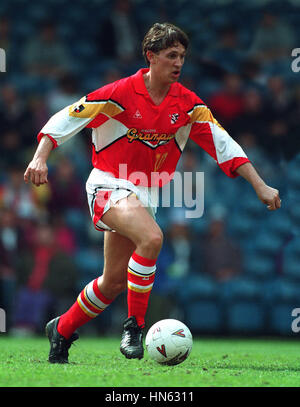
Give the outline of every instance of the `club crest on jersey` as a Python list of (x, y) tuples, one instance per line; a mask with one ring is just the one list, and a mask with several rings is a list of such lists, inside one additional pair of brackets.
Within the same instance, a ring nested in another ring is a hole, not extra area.
[(185, 337), (184, 330), (182, 329), (180, 329), (171, 334), (174, 335), (182, 337)]
[(179, 117), (179, 114), (178, 113), (174, 113), (168, 116), (171, 118), (171, 124), (175, 124)]

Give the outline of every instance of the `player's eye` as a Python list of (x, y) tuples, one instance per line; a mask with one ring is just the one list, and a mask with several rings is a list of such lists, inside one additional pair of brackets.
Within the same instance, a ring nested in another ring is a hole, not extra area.
[(175, 59), (179, 56), (182, 61), (185, 59), (185, 54), (181, 55), (177, 53), (172, 53), (167, 56), (171, 59)]

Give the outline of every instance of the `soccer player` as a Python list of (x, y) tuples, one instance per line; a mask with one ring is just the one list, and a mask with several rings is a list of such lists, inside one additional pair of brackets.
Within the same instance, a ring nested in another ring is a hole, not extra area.
[(86, 127), (92, 129), (92, 158), (93, 168), (86, 184), (87, 195), (91, 216), (96, 229), (104, 232), (104, 267), (102, 275), (89, 283), (82, 291), (73, 305), (62, 315), (55, 318), (46, 325), (46, 332), (50, 342), (49, 361), (53, 363), (68, 363), (68, 349), (78, 337), (77, 329), (103, 312), (119, 294), (127, 288), (128, 316), (124, 323), (120, 349), (126, 358), (143, 358), (143, 331), (148, 303), (156, 272), (156, 261), (162, 246), (163, 234), (155, 219), (159, 188), (170, 180), (189, 137), (213, 157), (222, 170), (230, 177), (242, 176), (252, 185), (259, 199), (272, 211), (280, 207), (279, 191), (265, 184), (259, 176), (242, 149), (219, 124), (203, 101), (194, 93), (178, 83), (189, 42), (185, 32), (170, 23), (155, 23), (142, 40), (143, 52), (148, 68), (140, 69), (136, 74), (107, 85), (87, 95), (74, 104), (55, 114), (45, 125), (38, 135), (39, 144), (32, 160), (25, 171), (24, 180), (39, 186), (48, 182), (47, 160), (51, 151)]

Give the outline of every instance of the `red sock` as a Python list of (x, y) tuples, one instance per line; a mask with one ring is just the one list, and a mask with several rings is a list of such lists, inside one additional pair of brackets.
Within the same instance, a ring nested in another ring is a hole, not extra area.
[(71, 336), (74, 331), (81, 326), (97, 316), (113, 301), (108, 299), (99, 291), (98, 285), (98, 278), (89, 283), (81, 292), (78, 297), (76, 302), (72, 305), (70, 309), (60, 317), (59, 322), (57, 328), (58, 332), (67, 339)]
[(128, 292), (127, 296), (128, 308), (128, 317), (135, 316), (138, 325), (144, 328), (145, 322), (145, 317), (148, 306), (149, 297), (151, 292), (155, 277), (156, 265), (156, 259), (148, 259), (138, 255), (134, 252), (129, 261), (128, 268)]

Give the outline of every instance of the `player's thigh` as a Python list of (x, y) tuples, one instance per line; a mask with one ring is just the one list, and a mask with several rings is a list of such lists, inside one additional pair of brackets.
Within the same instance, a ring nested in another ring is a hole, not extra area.
[(122, 199), (115, 204), (103, 215), (102, 220), (104, 223), (121, 235), (129, 239), (137, 246), (147, 241), (154, 245), (157, 244), (158, 246), (162, 244), (162, 239), (163, 235), (160, 228), (154, 219), (134, 194), (132, 194), (126, 198)]

